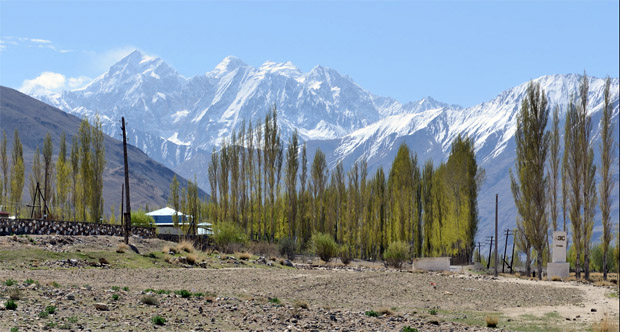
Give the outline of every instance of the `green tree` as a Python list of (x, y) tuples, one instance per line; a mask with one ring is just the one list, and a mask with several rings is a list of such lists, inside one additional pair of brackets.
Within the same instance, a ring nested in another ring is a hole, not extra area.
[(168, 198), (168, 201), (176, 212), (172, 217), (174, 227), (177, 229), (177, 233), (178, 235), (179, 222), (179, 218), (178, 214), (180, 202), (179, 183), (175, 173), (173, 177), (170, 187), (170, 194)]
[(572, 237), (576, 255), (575, 265), (576, 277), (580, 279), (581, 271), (582, 251), (583, 245), (582, 241), (583, 233), (583, 222), (581, 209), (583, 203), (582, 198), (583, 174), (582, 169), (584, 168), (581, 144), (582, 144), (581, 135), (582, 137), (581, 122), (585, 120), (578, 111), (573, 99), (571, 99), (568, 106), (565, 127), (565, 141), (566, 171), (568, 202), (570, 206), (569, 215), (572, 231)]
[[(42, 190), (41, 186), (43, 182), (43, 168), (41, 164), (40, 151), (37, 145), (33, 159), (32, 173), (29, 176), (29, 188), (28, 186), (30, 197), (30, 201), (34, 203), (35, 199), (37, 184), (40, 188)], [(39, 218), (41, 215), (41, 210), (42, 206), (38, 205), (36, 209)]]
[(60, 138), (59, 152), (56, 164), (56, 182), (55, 207), (56, 205), (55, 215), (63, 220), (71, 215), (69, 211), (70, 206), (68, 199), (70, 191), (71, 164), (67, 162), (66, 156), (67, 158), (66, 136), (64, 131), (63, 131)]
[(559, 107), (556, 106), (553, 113), (552, 129), (550, 137), (549, 152), (549, 168), (547, 177), (549, 178), (549, 209), (553, 230), (554, 231), (558, 230), (557, 220), (558, 218), (558, 198), (559, 174), (560, 159), (559, 152), (560, 154), (559, 127)]
[(317, 147), (311, 168), (310, 189), (312, 196), (312, 230), (324, 233), (327, 232), (325, 223), (324, 202), (326, 186), (327, 186), (328, 174), (327, 164), (325, 154)]
[(15, 212), (16, 216), (20, 216), (21, 199), (23, 190), (24, 182), (24, 172), (23, 149), (21, 142), (19, 138), (18, 130), (15, 128), (14, 135), (12, 157), (12, 165), (10, 174), (11, 182), (11, 189), (10, 194), (11, 202), (13, 206), (13, 211)]
[(612, 234), (612, 226), (613, 222), (610, 218), (611, 202), (611, 196), (615, 183), (612, 179), (611, 169), (615, 155), (613, 128), (611, 119), (612, 115), (612, 109), (610, 101), (610, 77), (606, 78), (604, 92), (604, 101), (603, 112), (600, 125), (601, 131), (601, 141), (599, 146), (601, 157), (601, 164), (600, 173), (601, 181), (599, 185), (600, 206), (602, 217), (603, 233), (601, 238), (602, 250), (602, 268), (604, 280), (607, 280), (607, 271), (614, 268), (608, 268), (608, 255)]
[(297, 239), (297, 229), (298, 217), (297, 213), (298, 209), (297, 194), (297, 176), (299, 165), (298, 157), (299, 153), (299, 140), (297, 131), (295, 131), (292, 136), (288, 145), (286, 156), (285, 184), (286, 188), (287, 198), (288, 234), (290, 238), (294, 240)]
[(103, 193), (103, 174), (106, 162), (105, 157), (104, 134), (103, 134), (101, 121), (98, 115), (96, 115), (94, 123), (91, 127), (91, 136), (92, 156), (90, 170), (91, 168), (91, 187), (90, 191), (91, 195), (90, 207), (92, 218), (94, 222), (101, 222), (103, 215), (103, 208), (104, 204)]
[(79, 217), (84, 221), (91, 220), (92, 212), (88, 210), (92, 197), (92, 184), (93, 172), (91, 158), (92, 160), (91, 145), (91, 127), (87, 119), (83, 119), (80, 124), (78, 135), (80, 143), (80, 148), (79, 152), (80, 160), (79, 159), (80, 178), (82, 185), (78, 187), (80, 194), (78, 200), (79, 201), (83, 200), (84, 203), (77, 205), (81, 208), (78, 212)]
[(0, 165), (2, 172), (2, 183), (0, 183), (3, 187), (3, 195), (1, 195), (0, 200), (5, 203), (9, 194), (9, 186), (10, 182), (9, 177), (9, 166), (7, 154), (7, 138), (6, 131), (3, 130), (2, 139), (0, 146)]
[(432, 198), (433, 180), (433, 175), (434, 171), (433, 166), (433, 161), (430, 159), (425, 162), (422, 174), (422, 189), (423, 219), (424, 248), (423, 252), (424, 256), (430, 256), (432, 252), (431, 239), (433, 231), (433, 202)]
[(43, 155), (44, 185), (44, 191), (43, 191), (45, 202), (46, 200), (46, 206), (51, 205), (48, 203), (52, 200), (53, 188), (53, 181), (52, 173), (54, 168), (54, 164), (52, 160), (53, 152), (53, 146), (51, 136), (48, 131), (45, 137), (43, 147)]
[(548, 226), (545, 208), (547, 200), (546, 195), (546, 186), (548, 179), (545, 173), (545, 166), (549, 144), (549, 133), (545, 131), (548, 118), (547, 98), (539, 84), (531, 82), (528, 87), (527, 94), (523, 100), (517, 122), (517, 129), (515, 134), (516, 148), (516, 165), (517, 178), (511, 173), (511, 186), (517, 210), (523, 221), (523, 231), (537, 254), (537, 263), (538, 277), (542, 280), (543, 253), (546, 245)]

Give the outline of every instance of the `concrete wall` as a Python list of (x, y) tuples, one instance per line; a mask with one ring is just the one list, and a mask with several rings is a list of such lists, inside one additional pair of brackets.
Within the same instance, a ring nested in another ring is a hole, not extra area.
[[(83, 222), (58, 221), (23, 219), (6, 219), (2, 218), (0, 221), (0, 235), (9, 235), (32, 234), (45, 235), (49, 234), (66, 235), (101, 235), (124, 236), (124, 231), (121, 225), (100, 224)], [(155, 228), (137, 227), (131, 227), (131, 234), (146, 238), (153, 238), (157, 236)]]
[(413, 270), (438, 271), (450, 271), (450, 257), (431, 257), (429, 258), (420, 258), (414, 259), (413, 264)]

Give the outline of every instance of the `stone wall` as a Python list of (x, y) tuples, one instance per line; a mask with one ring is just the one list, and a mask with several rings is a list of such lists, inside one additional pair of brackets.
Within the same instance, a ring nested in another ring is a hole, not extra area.
[[(63, 235), (101, 235), (124, 236), (124, 231), (122, 225), (101, 224), (82, 222), (61, 221), (22, 219), (10, 219), (0, 218), (0, 235), (10, 235), (31, 234), (46, 235), (50, 234)], [(157, 236), (155, 228), (137, 227), (131, 227), (131, 234), (146, 238), (153, 238)]]

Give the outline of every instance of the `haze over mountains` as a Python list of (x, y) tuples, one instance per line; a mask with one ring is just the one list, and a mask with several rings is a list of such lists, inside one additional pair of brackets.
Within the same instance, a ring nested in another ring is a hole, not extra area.
[[(481, 223), (478, 238), (491, 234), (494, 215), (494, 195), (500, 194), (500, 228), (514, 227), (516, 214), (511, 193), (508, 172), (514, 164), (516, 119), (528, 82), (499, 93), (495, 99), (467, 108), (440, 102), (428, 97), (418, 101), (403, 103), (388, 97), (377, 96), (359, 86), (352, 79), (326, 67), (318, 66), (304, 74), (290, 62), (282, 63), (266, 62), (257, 69), (234, 57), (227, 57), (210, 72), (189, 78), (181, 76), (161, 59), (135, 51), (114, 65), (106, 72), (81, 89), (57, 93), (36, 89), (24, 92), (67, 112), (82, 117), (98, 113), (103, 117), (104, 131), (109, 134), (117, 134), (119, 117), (126, 116), (131, 133), (130, 142), (155, 159), (186, 177), (196, 176), (203, 189), (208, 189), (206, 171), (208, 158), (212, 149), (242, 126), (243, 121), (257, 125), (274, 105), (278, 110), (278, 120), (285, 143), (293, 130), (298, 130), (303, 140), (308, 143), (310, 159), (318, 146), (326, 153), (331, 168), (342, 160), (346, 170), (354, 161), (367, 160), (370, 174), (379, 166), (389, 167), (401, 142), (407, 143), (417, 153), (420, 163), (430, 158), (437, 164), (447, 159), (452, 141), (459, 133), (474, 138), (479, 165), (486, 170), (486, 180), (480, 191), (479, 202)], [(566, 105), (579, 86), (580, 74), (542, 76), (535, 79), (546, 90), (551, 108), (559, 105), (562, 129)], [(603, 79), (590, 77), (589, 108), (593, 123), (593, 137), (598, 164), (599, 125), (602, 103)], [(612, 78), (613, 123), (616, 137), (618, 133), (619, 79)], [(613, 197), (612, 218), (618, 221), (618, 195), (616, 190)], [(598, 239), (601, 217), (597, 215), (594, 239)], [(618, 189), (618, 164), (616, 160), (613, 172)]]

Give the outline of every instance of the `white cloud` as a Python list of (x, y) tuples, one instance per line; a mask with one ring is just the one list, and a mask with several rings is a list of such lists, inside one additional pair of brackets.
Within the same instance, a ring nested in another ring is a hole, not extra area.
[(48, 49), (52, 50), (56, 52), (65, 53), (72, 52), (72, 50), (58, 48), (52, 41), (44, 39), (38, 38), (21, 37), (9, 36), (4, 36), (4, 40), (0, 41), (0, 52), (6, 49), (8, 44), (16, 46), (21, 46), (35, 48), (41, 48)]
[(61, 90), (76, 89), (82, 87), (92, 80), (88, 77), (82, 76), (75, 78), (72, 77), (67, 79), (63, 74), (51, 72), (45, 72), (33, 79), (27, 79), (23, 81), (22, 86), (18, 89), (23, 93), (31, 95), (41, 95), (63, 91)]

